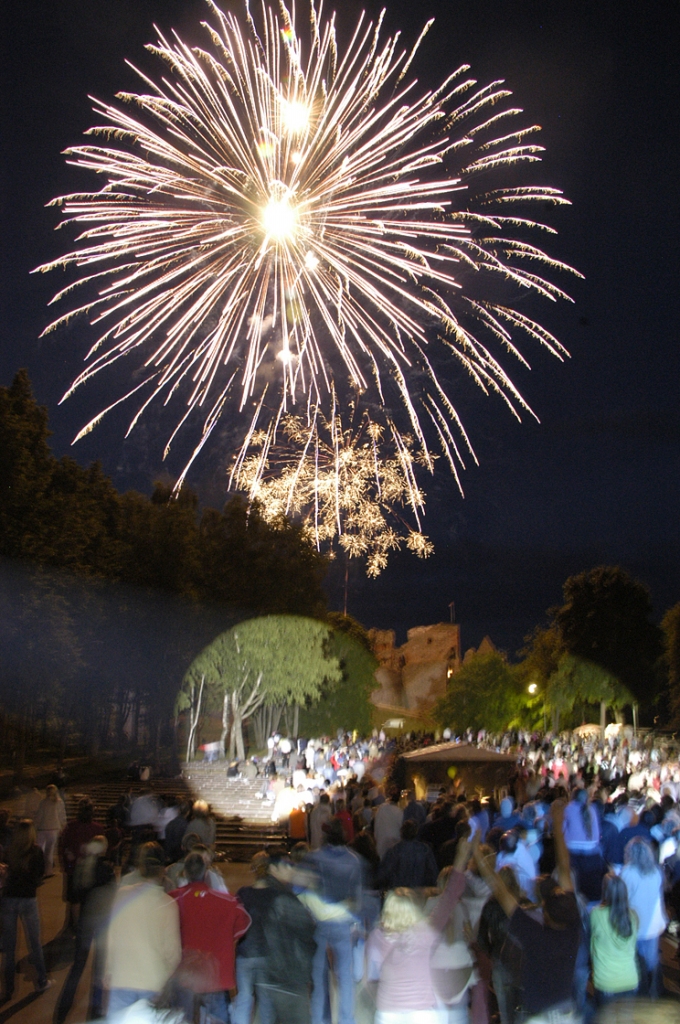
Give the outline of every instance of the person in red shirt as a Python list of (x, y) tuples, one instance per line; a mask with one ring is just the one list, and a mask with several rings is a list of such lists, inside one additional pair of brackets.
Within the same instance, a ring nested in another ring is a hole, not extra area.
[(236, 897), (210, 888), (205, 882), (206, 864), (200, 853), (190, 853), (185, 860), (184, 871), (188, 884), (169, 893), (177, 901), (180, 917), (180, 930), (183, 953), (198, 952), (212, 963), (213, 970), (199, 988), (201, 1001), (209, 1014), (227, 1023), (229, 1019), (227, 992), (235, 988), (235, 951), (238, 940), (246, 933), (251, 923), (250, 916)]
[(75, 931), (80, 911), (80, 907), (85, 894), (78, 892), (75, 883), (76, 879), (75, 874), (77, 864), (83, 854), (83, 848), (96, 837), (104, 833), (105, 826), (94, 820), (94, 807), (89, 797), (84, 797), (79, 801), (76, 819), (67, 824), (59, 837), (58, 850), (64, 874), (64, 899), (67, 904), (67, 910), (64, 931), (71, 929)]
[(354, 826), (351, 813), (346, 809), (344, 800), (340, 799), (336, 801), (336, 812), (334, 818), (341, 822), (345, 841), (348, 844), (354, 840)]

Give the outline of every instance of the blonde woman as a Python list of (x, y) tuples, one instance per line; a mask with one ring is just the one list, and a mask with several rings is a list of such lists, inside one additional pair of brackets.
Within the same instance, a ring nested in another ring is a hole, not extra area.
[(54, 858), (59, 836), (67, 824), (67, 819), (64, 803), (55, 785), (47, 785), (46, 794), (38, 806), (34, 820), (37, 833), (37, 843), (43, 851), (45, 859), (45, 877), (51, 877), (54, 873)]
[(367, 946), (368, 972), (378, 976), (376, 1024), (439, 1024), (441, 1017), (430, 965), (432, 955), (465, 887), (464, 871), (470, 859), (470, 845), (467, 839), (460, 839), (454, 863), (447, 885), (430, 917), (424, 915), (415, 892), (404, 888), (396, 889), (389, 893), (386, 899), (380, 924), (370, 935)]

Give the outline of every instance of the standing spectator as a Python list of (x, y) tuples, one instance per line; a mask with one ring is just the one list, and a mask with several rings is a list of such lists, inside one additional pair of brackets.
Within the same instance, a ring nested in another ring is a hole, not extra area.
[(64, 897), (67, 904), (67, 910), (64, 929), (72, 928), (75, 932), (81, 900), (73, 885), (76, 866), (83, 852), (83, 847), (97, 836), (103, 834), (105, 829), (102, 824), (93, 820), (94, 810), (90, 797), (84, 797), (79, 801), (76, 819), (66, 826), (59, 838), (59, 850), (64, 877)]
[(542, 906), (542, 918), (537, 918), (520, 907), (515, 897), (480, 856), (476, 836), (473, 845), (475, 858), (481, 874), (489, 883), (496, 897), (509, 919), (508, 935), (522, 947), (521, 982), (523, 1009), (527, 1017), (551, 1018), (555, 1023), (572, 1020), (574, 975), (582, 928), (579, 907), (573, 890), (568, 851), (564, 842), (563, 821), (565, 801), (559, 798), (552, 803), (557, 880), (550, 876), (544, 876), (538, 881), (537, 890)]
[(153, 830), (153, 834), (157, 835), (158, 827), (159, 806), (155, 797), (150, 789), (144, 788), (132, 802), (130, 809), (130, 815), (129, 819), (132, 832), (132, 841), (134, 845)]
[(377, 888), (388, 890), (403, 887), (414, 889), (436, 885), (438, 873), (436, 861), (430, 845), (417, 840), (418, 825), (413, 819), (406, 819), (401, 825), (401, 841), (388, 849), (381, 862), (377, 875)]
[(0, 808), (0, 862), (6, 863), (7, 859), (7, 854), (13, 833), (11, 828), (9, 827), (10, 811), (4, 808)]
[(202, 844), (210, 848), (214, 848), (216, 837), (216, 823), (210, 812), (210, 808), (207, 802), (203, 800), (198, 800), (194, 802), (189, 827), (190, 831), (198, 835)]
[(37, 841), (45, 856), (45, 877), (51, 877), (54, 873), (54, 860), (59, 836), (67, 824), (65, 807), (56, 786), (51, 784), (46, 787), (46, 795), (41, 801), (37, 809), (34, 820), (37, 833)]
[(399, 842), (401, 825), (403, 820), (403, 811), (398, 807), (399, 793), (396, 789), (391, 791), (387, 800), (376, 809), (374, 820), (374, 834), (378, 855), (382, 859), (389, 848)]
[(597, 1006), (623, 997), (636, 995), (639, 981), (636, 960), (636, 949), (638, 920), (636, 914), (630, 910), (625, 882), (612, 872), (604, 877), (601, 904), (593, 909), (590, 918), (591, 937), (590, 946), (593, 969), (593, 982)]
[(352, 967), (352, 931), (354, 922), (353, 911), (358, 913), (362, 902), (362, 876), (360, 860), (354, 852), (346, 848), (342, 824), (336, 819), (326, 825), (325, 842), (322, 848), (309, 856), (307, 863), (317, 875), (320, 895), (325, 907), (324, 917), (317, 920), (314, 938), (317, 946), (313, 963), (313, 984), (311, 1010), (312, 1024), (323, 1024), (325, 1007), (328, 1003), (328, 950), (332, 951), (334, 971), (339, 991), (338, 1024), (354, 1024), (354, 987)]
[(253, 1006), (256, 997), (258, 1006), (258, 1017), (260, 1024), (274, 1024), (275, 1012), (267, 991), (263, 986), (265, 980), (266, 958), (268, 948), (265, 927), (275, 896), (275, 890), (268, 881), (269, 857), (265, 852), (257, 852), (251, 860), (251, 869), (254, 875), (254, 884), (240, 888), (236, 894), (251, 918), (251, 927), (238, 944), (236, 954), (236, 979), (237, 995), (231, 1006), (232, 1024), (250, 1024)]
[(321, 847), (323, 839), (323, 826), (329, 822), (332, 817), (332, 811), (328, 794), (324, 792), (320, 795), (318, 804), (314, 806), (310, 814), (310, 844), (313, 850), (317, 850)]
[[(268, 878), (271, 900), (264, 930), (267, 945), (262, 984), (273, 1008), (272, 1020), (282, 1024), (310, 1024), (310, 985), (313, 973), (313, 959), (316, 951), (314, 920), (292, 890), (295, 870), (289, 858), (282, 852), (271, 853)], [(343, 1022), (343, 1009), (338, 1020)], [(260, 1016), (262, 1024), (268, 1023)]]
[(336, 801), (336, 811), (334, 816), (341, 824), (346, 844), (350, 844), (354, 838), (354, 826), (351, 813), (347, 810), (346, 805), (344, 800), (340, 799)]
[(584, 789), (575, 789), (571, 801), (566, 807), (564, 817), (564, 834), (572, 868), (576, 875), (579, 890), (589, 902), (598, 899), (602, 892), (602, 882), (607, 869), (600, 850), (600, 838), (599, 817), (593, 804), (589, 801), (588, 792)]
[(300, 802), (291, 808), (288, 818), (288, 834), (289, 848), (300, 842), (306, 843), (308, 838), (307, 831), (307, 816), (306, 807), (302, 800), (302, 794), (299, 794)]
[(465, 884), (463, 872), (470, 855), (469, 843), (461, 841), (446, 889), (437, 901), (434, 911), (429, 918), (424, 917), (414, 892), (408, 889), (399, 889), (388, 894), (381, 917), (381, 925), (372, 931), (367, 944), (367, 958), (371, 972), (379, 973), (376, 1022), (401, 1022), (405, 1024), (414, 1020), (421, 1024), (438, 1024), (442, 1020), (431, 964), (433, 952), (459, 900)]
[(646, 966), (646, 971), (641, 980), (640, 993), (655, 998), (659, 995), (658, 971), (659, 967), (659, 940), (666, 927), (667, 921), (663, 897), (663, 876), (655, 860), (650, 844), (643, 838), (638, 836), (629, 841), (624, 853), (624, 865), (620, 875), (626, 884), (630, 908), (638, 915), (637, 951)]
[(193, 852), (186, 858), (184, 869), (188, 884), (170, 894), (176, 901), (179, 909), (181, 942), (183, 953), (198, 952), (215, 962), (217, 970), (215, 980), (205, 982), (211, 988), (203, 990), (203, 1004), (210, 1015), (228, 1024), (229, 1016), (227, 997), (229, 990), (235, 988), (235, 952), (237, 943), (250, 927), (251, 918), (236, 897), (212, 890), (205, 882), (206, 866), (204, 859), (199, 853)]
[(116, 894), (116, 880), (112, 864), (106, 857), (108, 845), (104, 836), (96, 836), (85, 848), (79, 871), (82, 878), (85, 894), (76, 932), (76, 947), (73, 963), (64, 983), (55, 1012), (54, 1024), (63, 1024), (71, 1008), (80, 979), (85, 969), (91, 947), (94, 942), (94, 959), (92, 971), (91, 994), (88, 1019), (98, 1019), (105, 1015), (103, 1006), (106, 934), (112, 904)]
[(15, 981), (15, 961), (18, 918), (21, 918), (25, 936), (37, 974), (36, 992), (43, 993), (49, 986), (40, 938), (40, 924), (36, 892), (44, 877), (44, 855), (36, 840), (36, 833), (32, 820), (22, 819), (16, 826), (8, 851), (8, 870), (1, 905), (0, 915), (2, 923), (2, 943), (4, 954), (4, 982), (3, 1003), (12, 1000)]
[[(520, 1000), (519, 970), (521, 959), (521, 951), (519, 945), (508, 937), (509, 920), (496, 896), (492, 896), (484, 905), (480, 920), (477, 941), (481, 949), (490, 959), (494, 991), (502, 1024), (514, 1024), (516, 1013)], [(529, 901), (521, 892), (517, 876), (509, 865), (499, 869), (499, 877), (509, 892), (520, 906), (530, 906)]]
[(156, 843), (145, 843), (140, 852), (139, 868), (143, 881), (131, 886), (122, 886), (114, 900), (107, 942), (107, 968), (109, 995), (108, 1015), (124, 1009), (140, 999), (151, 999), (159, 993), (181, 960), (181, 946), (178, 905), (163, 890), (164, 858), (162, 848)]
[(164, 847), (166, 856), (169, 863), (176, 861), (182, 856), (182, 840), (188, 829), (189, 825), (189, 818), (192, 807), (190, 800), (182, 800), (179, 806), (179, 814), (166, 824)]

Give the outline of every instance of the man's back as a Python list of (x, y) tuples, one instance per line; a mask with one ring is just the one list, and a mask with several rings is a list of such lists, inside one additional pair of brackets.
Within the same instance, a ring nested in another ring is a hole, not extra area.
[(245, 934), (251, 923), (250, 916), (235, 896), (213, 890), (203, 881), (197, 881), (175, 890), (170, 894), (177, 904), (179, 911), (182, 947), (183, 951), (192, 950), (212, 955), (217, 963), (219, 972), (219, 983), (213, 991), (235, 988), (234, 960), (236, 943)]

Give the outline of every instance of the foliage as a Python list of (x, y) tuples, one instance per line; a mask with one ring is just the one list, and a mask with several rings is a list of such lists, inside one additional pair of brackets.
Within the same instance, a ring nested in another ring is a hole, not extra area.
[(306, 736), (335, 735), (338, 728), (350, 731), (356, 729), (360, 734), (367, 735), (372, 728), (372, 706), (370, 700), (371, 692), (376, 688), (375, 673), (378, 664), (370, 648), (367, 633), (360, 624), (350, 617), (332, 613), (327, 617), (333, 626), (329, 650), (338, 660), (342, 673), (341, 679), (325, 686), (320, 699), (300, 710), (300, 731)]
[(653, 667), (661, 649), (661, 632), (650, 620), (652, 608), (648, 589), (619, 566), (601, 566), (568, 578), (563, 587), (564, 605), (556, 611), (554, 618), (566, 653), (601, 666), (618, 679), (637, 701), (643, 702), (649, 697), (653, 682)]
[(549, 679), (546, 691), (546, 708), (560, 716), (571, 711), (576, 703), (597, 704), (603, 703), (611, 707), (618, 708), (632, 704), (634, 700), (633, 695), (623, 686), (618, 678), (599, 664), (565, 653), (560, 659), (558, 667)]
[(0, 388), (0, 592), (3, 605), (0, 698), (7, 714), (0, 718), (0, 735), (11, 750), (31, 728), (60, 739), (73, 733), (87, 746), (113, 739), (119, 744), (145, 742), (153, 746), (173, 736), (168, 730), (175, 696), (186, 669), (205, 644), (245, 615), (285, 613), (323, 616), (326, 607), (322, 584), (326, 563), (300, 529), (283, 518), (271, 524), (238, 496), (222, 509), (199, 509), (197, 496), (185, 487), (174, 498), (170, 487), (157, 484), (151, 497), (133, 492), (119, 494), (98, 463), (84, 469), (71, 458), (56, 459), (50, 451), (47, 411), (34, 400), (27, 373), (20, 370), (10, 388)]
[(446, 696), (440, 699), (433, 710), (434, 718), (441, 727), (449, 726), (458, 733), (470, 727), (474, 730), (485, 729), (491, 732), (501, 731), (507, 728), (520, 711), (521, 697), (515, 675), (500, 652), (492, 652), (474, 655), (465, 661), (459, 670), (450, 679)]
[(671, 728), (680, 728), (680, 601), (665, 613), (662, 622), (662, 627), (664, 638), (664, 651), (663, 660), (667, 671), (669, 694), (670, 711), (672, 716)]
[(188, 707), (190, 688), (204, 679), (206, 688), (229, 703), (237, 755), (242, 758), (244, 754), (242, 727), (244, 719), (266, 704), (299, 704), (320, 698), (325, 683), (339, 682), (342, 677), (338, 659), (329, 649), (329, 629), (320, 622), (298, 616), (266, 616), (243, 622), (222, 634), (200, 653), (187, 672), (177, 699), (178, 712)]

